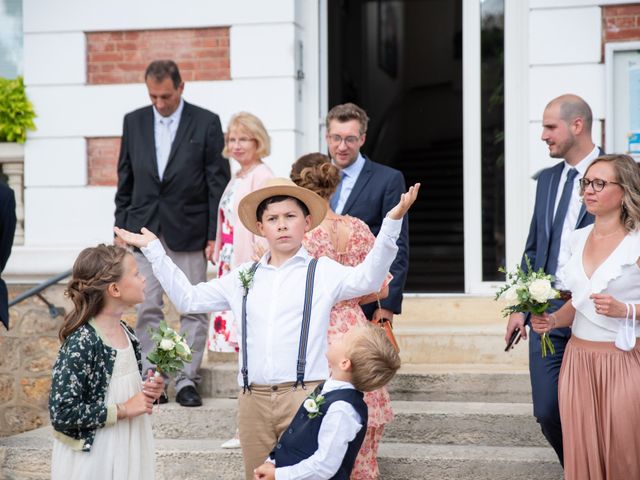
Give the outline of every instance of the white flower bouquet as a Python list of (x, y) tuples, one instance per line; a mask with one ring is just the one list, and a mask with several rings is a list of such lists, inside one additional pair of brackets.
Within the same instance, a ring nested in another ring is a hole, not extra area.
[(181, 336), (167, 325), (165, 321), (161, 321), (158, 329), (149, 329), (149, 333), (153, 342), (155, 343), (155, 348), (147, 355), (147, 359), (156, 366), (156, 375), (163, 373), (168, 374), (174, 373), (182, 369), (184, 364), (192, 361), (192, 352), (190, 347), (186, 341), (186, 336)]
[[(505, 317), (515, 312), (530, 313), (541, 315), (551, 306), (549, 300), (560, 298), (560, 292), (552, 287), (553, 276), (547, 274), (540, 268), (537, 272), (533, 271), (529, 258), (525, 254), (526, 272), (518, 265), (514, 272), (506, 272), (504, 268), (500, 268), (500, 271), (506, 274), (506, 284), (497, 291), (495, 298), (505, 301), (507, 305), (502, 312)], [(541, 336), (542, 357), (546, 357), (547, 353), (554, 354), (555, 349), (547, 332)]]

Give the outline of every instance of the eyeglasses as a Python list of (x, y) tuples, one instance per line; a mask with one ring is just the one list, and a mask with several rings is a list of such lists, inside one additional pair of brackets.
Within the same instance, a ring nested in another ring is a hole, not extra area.
[(246, 146), (251, 142), (256, 140), (253, 138), (243, 137), (239, 138), (231, 137), (232, 138), (227, 138), (226, 143), (229, 145), (238, 144), (242, 146)]
[(328, 139), (331, 144), (336, 145), (340, 145), (344, 141), (347, 146), (352, 147), (356, 146), (361, 136), (348, 136), (344, 138), (336, 134), (331, 134), (333, 135), (328, 135)]
[(604, 189), (607, 184), (613, 184), (622, 185), (618, 182), (604, 180), (596, 178), (592, 180), (585, 178), (580, 178), (579, 183), (581, 192), (584, 192), (589, 185), (591, 185), (593, 192), (600, 192)]

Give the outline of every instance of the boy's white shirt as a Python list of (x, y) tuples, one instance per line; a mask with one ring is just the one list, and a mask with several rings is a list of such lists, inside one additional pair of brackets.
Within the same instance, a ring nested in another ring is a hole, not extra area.
[[(351, 404), (345, 401), (336, 401), (330, 405), (322, 421), (318, 435), (318, 448), (312, 456), (294, 465), (280, 468), (276, 465), (275, 476), (276, 480), (317, 480), (330, 479), (335, 475), (343, 461), (348, 445), (352, 441), (363, 426), (360, 416)], [(341, 389), (354, 389), (352, 383), (330, 379), (325, 382), (321, 394), (324, 395), (329, 392)], [(275, 463), (271, 458), (266, 460)]]
[[(260, 261), (247, 297), (247, 340), (249, 384), (268, 385), (295, 381), (307, 269), (311, 257), (302, 246), (297, 253), (278, 268), (268, 264), (268, 252)], [(385, 218), (373, 247), (362, 263), (354, 267), (344, 266), (326, 257), (320, 257), (316, 269), (306, 361), (305, 381), (327, 379), (329, 374), (326, 356), (328, 323), (332, 306), (340, 301), (358, 297), (377, 291), (383, 283), (398, 249), (396, 243), (403, 221)], [(218, 279), (193, 285), (166, 254), (159, 240), (153, 240), (142, 251), (151, 264), (154, 274), (179, 312), (184, 313), (204, 313), (232, 309), (238, 326), (238, 338), (242, 333), (241, 316), (243, 289), (239, 276), (240, 270), (246, 270), (252, 265), (249, 261)], [(242, 387), (242, 375), (238, 372), (238, 384)], [(243, 360), (239, 355), (239, 366)]]

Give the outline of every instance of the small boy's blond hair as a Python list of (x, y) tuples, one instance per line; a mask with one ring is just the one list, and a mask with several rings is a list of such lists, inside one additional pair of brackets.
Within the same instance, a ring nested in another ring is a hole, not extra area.
[(364, 392), (374, 391), (389, 383), (401, 365), (400, 357), (387, 337), (384, 329), (370, 325), (365, 325), (356, 339), (347, 353), (351, 364), (351, 382), (357, 390)]

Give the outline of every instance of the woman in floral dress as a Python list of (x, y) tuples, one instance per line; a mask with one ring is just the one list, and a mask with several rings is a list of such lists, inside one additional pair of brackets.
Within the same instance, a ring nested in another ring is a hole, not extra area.
[[(366, 224), (357, 218), (338, 215), (329, 208), (325, 219), (320, 226), (306, 234), (303, 244), (309, 253), (315, 257), (327, 256), (345, 265), (352, 266), (360, 264), (374, 245), (375, 238)], [(352, 480), (369, 480), (378, 478), (377, 450), (384, 430), (384, 425), (394, 419), (387, 388), (382, 389), (365, 393), (365, 401), (368, 406), (368, 422), (366, 436), (355, 463), (351, 476)], [(325, 199), (328, 203), (340, 180), (339, 168), (332, 165), (328, 157), (319, 153), (305, 155), (297, 160), (292, 167), (291, 178), (297, 185), (310, 189)], [(386, 283), (379, 292), (366, 297), (341, 302), (334, 306), (331, 312), (327, 343), (331, 344), (356, 325), (363, 325), (369, 323), (359, 305), (372, 302), (388, 293)]]
[[(251, 260), (255, 242), (263, 242), (262, 237), (257, 237), (247, 230), (237, 219), (238, 204), (245, 195), (262, 186), (265, 181), (274, 176), (270, 168), (261, 160), (270, 154), (270, 139), (261, 121), (251, 113), (241, 112), (231, 118), (225, 138), (225, 146), (222, 155), (236, 161), (239, 167), (224, 191), (220, 201), (217, 222), (217, 232), (213, 258), (219, 278), (241, 263)], [(238, 352), (235, 321), (230, 311), (212, 313), (209, 329), (208, 349), (215, 352)]]
[[(241, 112), (231, 117), (225, 137), (225, 146), (222, 155), (236, 161), (239, 167), (224, 191), (219, 204), (215, 245), (213, 260), (216, 266), (218, 278), (242, 263), (252, 259), (255, 243), (266, 243), (261, 237), (257, 237), (244, 227), (237, 217), (239, 201), (247, 194), (261, 187), (266, 180), (274, 176), (272, 170), (261, 160), (270, 154), (270, 138), (261, 120), (250, 113)], [(211, 313), (207, 345), (209, 350), (215, 352), (238, 352), (238, 344), (236, 322), (231, 310)], [(235, 437), (223, 443), (222, 448), (240, 448), (237, 431)]]

